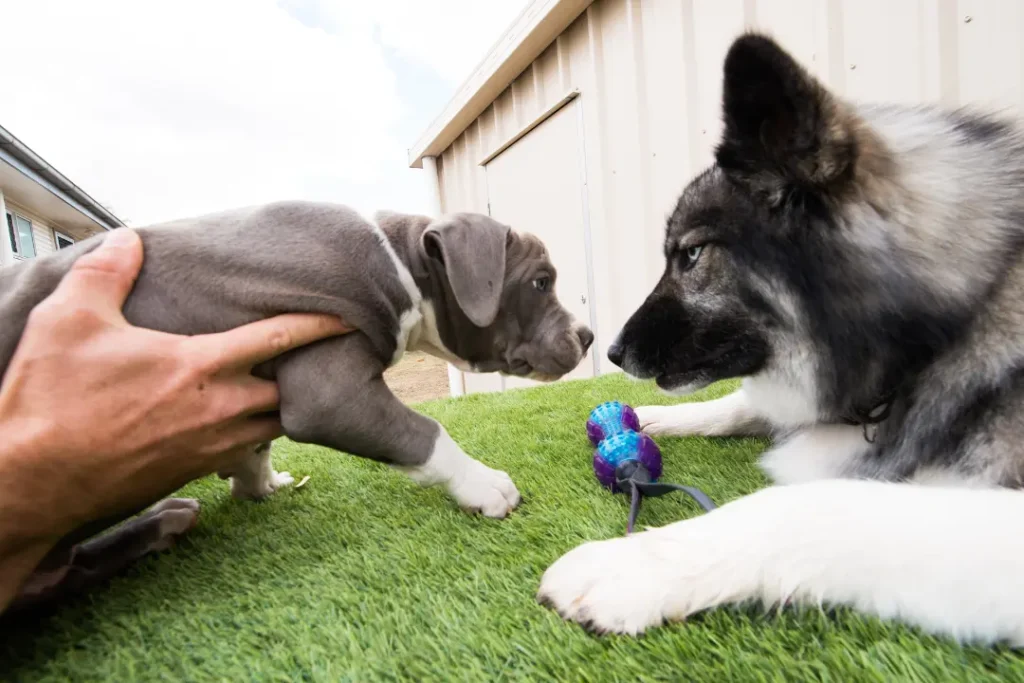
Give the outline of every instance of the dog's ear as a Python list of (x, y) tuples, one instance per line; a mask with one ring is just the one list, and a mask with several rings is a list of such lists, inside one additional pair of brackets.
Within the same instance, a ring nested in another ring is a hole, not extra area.
[(724, 63), (723, 101), (724, 133), (716, 152), (716, 163), (732, 178), (767, 196), (772, 204), (777, 204), (791, 188), (829, 193), (851, 177), (857, 153), (856, 117), (774, 41), (761, 35), (747, 34), (737, 39), (730, 48)]
[(497, 315), (504, 282), (507, 240), (511, 229), (486, 216), (475, 214), (457, 214), (434, 221), (423, 233), (422, 242), (426, 255), (442, 263), (455, 299), (469, 320), (477, 327), (485, 328), (493, 323)]

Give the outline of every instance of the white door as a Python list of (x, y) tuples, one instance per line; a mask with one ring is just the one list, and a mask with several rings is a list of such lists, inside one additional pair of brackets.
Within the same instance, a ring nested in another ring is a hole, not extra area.
[[(580, 321), (593, 328), (591, 295), (588, 283), (588, 254), (585, 215), (585, 189), (582, 160), (582, 134), (579, 121), (579, 102), (575, 98), (486, 164), (490, 216), (518, 231), (532, 233), (544, 241), (557, 272), (556, 294), (565, 307)], [(596, 371), (591, 352), (566, 379), (593, 377)], [(509, 377), (504, 379), (504, 388), (536, 385), (533, 381)]]

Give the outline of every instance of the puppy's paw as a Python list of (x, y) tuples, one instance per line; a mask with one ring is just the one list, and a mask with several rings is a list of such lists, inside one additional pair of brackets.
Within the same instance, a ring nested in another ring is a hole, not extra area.
[(280, 488), (293, 485), (295, 481), (294, 477), (288, 472), (273, 472), (271, 479), (271, 485), (273, 490), (275, 491)]
[(693, 421), (685, 419), (685, 414), (689, 406), (683, 404), (671, 406), (642, 406), (634, 409), (642, 431), (652, 436), (660, 435), (665, 436), (690, 436), (698, 434), (698, 430), (694, 428)]
[(449, 485), (449, 491), (461, 507), (470, 512), (478, 512), (488, 517), (503, 518), (519, 505), (521, 497), (514, 483), (505, 472), (492, 469), (474, 460), (470, 460), (466, 469), (453, 478)]
[(537, 597), (538, 601), (555, 609), (563, 618), (580, 623), (589, 630), (600, 633), (638, 634), (665, 622), (683, 620), (689, 615), (728, 602), (741, 602), (757, 595), (756, 568), (742, 566), (752, 558), (730, 556), (728, 546), (717, 541), (715, 533), (707, 533), (706, 519), (699, 518), (622, 538), (586, 543), (561, 556), (543, 575)]
[(288, 472), (276, 472), (270, 469), (269, 476), (254, 479), (236, 475), (231, 477), (231, 497), (242, 500), (260, 500), (269, 496), (281, 488), (292, 485), (295, 480)]
[(157, 514), (166, 510), (176, 510), (181, 509), (192, 510), (198, 514), (200, 508), (200, 504), (198, 500), (189, 498), (166, 498), (149, 508), (144, 514), (152, 513)]
[(158, 552), (168, 549), (174, 545), (180, 537), (192, 529), (197, 524), (200, 508), (199, 502), (193, 499), (175, 498), (170, 498), (162, 501), (149, 510), (146, 517), (151, 516), (157, 523), (157, 531), (155, 540), (149, 544), (147, 551)]

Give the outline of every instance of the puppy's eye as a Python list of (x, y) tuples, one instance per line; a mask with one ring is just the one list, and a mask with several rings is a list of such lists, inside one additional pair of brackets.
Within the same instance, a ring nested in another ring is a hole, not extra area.
[(689, 247), (686, 251), (688, 265), (693, 265), (697, 261), (701, 254), (705, 246), (701, 245)]
[(547, 292), (550, 287), (550, 278), (546, 276), (534, 279), (532, 283), (535, 289), (541, 292)]

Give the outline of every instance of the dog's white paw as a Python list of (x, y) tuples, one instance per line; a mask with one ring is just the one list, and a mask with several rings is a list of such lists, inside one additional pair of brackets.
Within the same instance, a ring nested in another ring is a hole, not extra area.
[(466, 468), (453, 477), (448, 486), (449, 492), (462, 508), (471, 512), (478, 512), (488, 517), (503, 518), (519, 505), (521, 497), (513, 481), (505, 472), (492, 469), (475, 460), (468, 460)]
[(248, 476), (231, 476), (231, 497), (242, 500), (258, 500), (268, 497), (281, 488), (292, 485), (295, 480), (288, 472), (276, 472), (271, 469), (268, 475), (255, 478)]
[(294, 484), (295, 480), (293, 476), (288, 472), (273, 472), (271, 479), (271, 485), (274, 490)]
[(543, 575), (537, 597), (540, 602), (553, 608), (565, 619), (576, 621), (589, 630), (600, 633), (610, 632), (635, 635), (664, 621), (664, 595), (670, 578), (657, 560), (646, 551), (642, 535), (587, 543), (576, 548), (560, 558)]
[(730, 556), (727, 545), (716, 542), (715, 534), (706, 532), (705, 518), (699, 518), (622, 538), (586, 543), (563, 555), (543, 575), (537, 597), (538, 601), (555, 609), (563, 618), (575, 621), (598, 633), (638, 634), (662, 623), (681, 620), (692, 614), (727, 602), (742, 601), (755, 596), (758, 585), (750, 580), (751, 572), (737, 565), (750, 558)]
[(672, 436), (688, 436), (696, 434), (695, 430), (685, 428), (688, 422), (680, 419), (680, 412), (687, 409), (686, 404), (670, 406), (645, 406), (634, 408), (642, 431), (653, 436), (659, 435)]
[(168, 510), (173, 510), (184, 509), (191, 510), (197, 513), (200, 509), (200, 504), (198, 500), (189, 498), (167, 498), (160, 501), (147, 510), (146, 513), (159, 513)]
[(431, 455), (421, 465), (400, 467), (408, 476), (422, 486), (443, 484), (462, 509), (472, 512), (478, 512), (488, 517), (503, 518), (520, 504), (520, 495), (510, 477), (504, 472), (492, 469), (467, 455), (452, 439), (443, 428), (439, 428), (438, 436)]
[(170, 498), (162, 501), (147, 511), (147, 516), (151, 515), (158, 522), (157, 529), (157, 539), (151, 543), (148, 549), (154, 553), (168, 549), (174, 545), (179, 537), (191, 530), (197, 524), (200, 508), (198, 500), (179, 498)]

